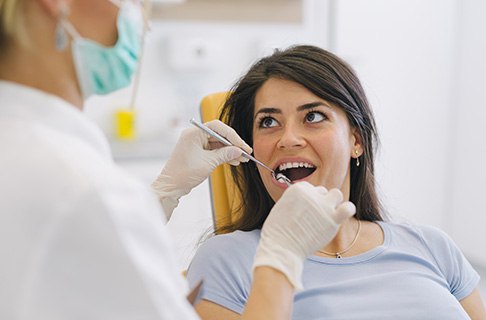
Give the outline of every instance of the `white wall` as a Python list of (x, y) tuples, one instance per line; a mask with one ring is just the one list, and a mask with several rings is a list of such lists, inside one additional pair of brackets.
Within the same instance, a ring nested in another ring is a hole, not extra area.
[(391, 217), (407, 219), (413, 222), (431, 224), (448, 229), (444, 214), (448, 209), (449, 162), (450, 114), (452, 109), (450, 88), (452, 79), (453, 53), (455, 25), (455, 0), (366, 0), (335, 1), (337, 14), (333, 47), (334, 51), (355, 67), (364, 85), (377, 119), (382, 145), (377, 164), (377, 179)]
[(457, 94), (457, 98), (454, 102), (455, 107), (452, 115), (455, 138), (451, 143), (454, 151), (447, 154), (452, 157), (454, 170), (451, 179), (453, 186), (451, 196), (453, 200), (452, 213), (453, 236), (466, 254), (476, 263), (486, 267), (486, 234), (485, 230), (486, 226), (485, 194), (486, 190), (486, 141), (484, 137), (486, 110), (486, 1), (468, 0), (461, 0), (458, 10), (460, 17), (461, 25), (458, 49), (458, 62), (455, 86), (452, 90)]
[(451, 235), (469, 259), (479, 265), (486, 266), (486, 234), (483, 230), (486, 223), (486, 217), (482, 195), (485, 190), (486, 170), (482, 170), (483, 159), (486, 159), (486, 146), (481, 129), (486, 118), (486, 19), (486, 2), (473, 0), (462, 1), (456, 0), (344, 0), (333, 2), (336, 13), (331, 48), (355, 67), (364, 83), (378, 122), (382, 141), (382, 146), (377, 167), (377, 178), (382, 191), (386, 206), (392, 218), (402, 218), (417, 223), (431, 224), (440, 227)]

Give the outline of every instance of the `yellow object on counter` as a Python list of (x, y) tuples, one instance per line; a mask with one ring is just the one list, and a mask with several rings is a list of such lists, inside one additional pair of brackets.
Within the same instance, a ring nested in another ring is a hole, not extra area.
[(136, 137), (135, 126), (135, 121), (136, 113), (134, 109), (125, 108), (121, 109), (117, 109), (115, 112), (115, 123), (116, 137), (121, 140), (132, 140)]

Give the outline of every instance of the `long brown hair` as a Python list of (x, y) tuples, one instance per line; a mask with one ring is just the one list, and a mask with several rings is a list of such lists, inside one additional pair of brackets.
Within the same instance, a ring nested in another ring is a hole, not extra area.
[[(253, 122), (256, 92), (269, 78), (277, 78), (292, 81), (300, 84), (317, 96), (339, 107), (344, 110), (352, 128), (356, 129), (361, 139), (363, 154), (360, 158), (360, 166), (356, 166), (355, 158), (350, 160), (351, 174), (350, 201), (354, 203), (357, 209), (356, 217), (361, 220), (376, 221), (383, 221), (381, 204), (376, 193), (374, 173), (374, 151), (378, 144), (378, 138), (373, 114), (361, 84), (355, 73), (350, 66), (338, 57), (331, 53), (318, 47), (306, 45), (300, 45), (291, 47), (282, 51), (277, 50), (272, 55), (263, 58), (254, 64), (247, 73), (233, 87), (230, 95), (223, 108), (220, 119), (230, 125), (248, 144), (253, 145)], [(261, 228), (274, 203), (267, 191), (262, 181), (254, 163), (250, 161), (232, 169), (232, 175), (239, 191), (243, 203), (239, 218), (233, 224), (225, 226), (217, 231), (224, 232), (238, 230), (248, 231)]]

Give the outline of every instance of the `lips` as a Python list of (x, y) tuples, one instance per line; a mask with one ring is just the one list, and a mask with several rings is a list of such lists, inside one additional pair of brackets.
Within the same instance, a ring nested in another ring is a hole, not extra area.
[(303, 179), (312, 174), (316, 169), (316, 168), (312, 163), (304, 161), (283, 161), (274, 169), (276, 174), (281, 173), (288, 177), (291, 181), (295, 181)]

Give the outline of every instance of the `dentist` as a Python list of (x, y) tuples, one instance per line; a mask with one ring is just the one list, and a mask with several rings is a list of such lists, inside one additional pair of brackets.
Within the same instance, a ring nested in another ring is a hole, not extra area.
[[(198, 319), (185, 297), (187, 287), (175, 263), (174, 253), (159, 200), (169, 217), (181, 197), (206, 178), (216, 166), (227, 161), (236, 165), (243, 159), (237, 147), (211, 148), (212, 142), (195, 128), (185, 131), (168, 163), (154, 184), (158, 199), (152, 191), (127, 175), (113, 162), (107, 141), (99, 129), (82, 114), (84, 100), (94, 94), (108, 94), (129, 84), (139, 59), (145, 21), (143, 11), (148, 1), (72, 0), (0, 0), (0, 169), (0, 319)], [(341, 201), (340, 193), (305, 184), (296, 184), (287, 191), (272, 211), (262, 231), (258, 259), (254, 264), (252, 292), (243, 319), (279, 319), (290, 316), (293, 294), (299, 286), (303, 260), (334, 237), (341, 222), (354, 213), (354, 205)], [(246, 151), (252, 151), (230, 128), (214, 121), (210, 126)], [(304, 204), (295, 212), (285, 212), (286, 203), (292, 203), (297, 197)]]

